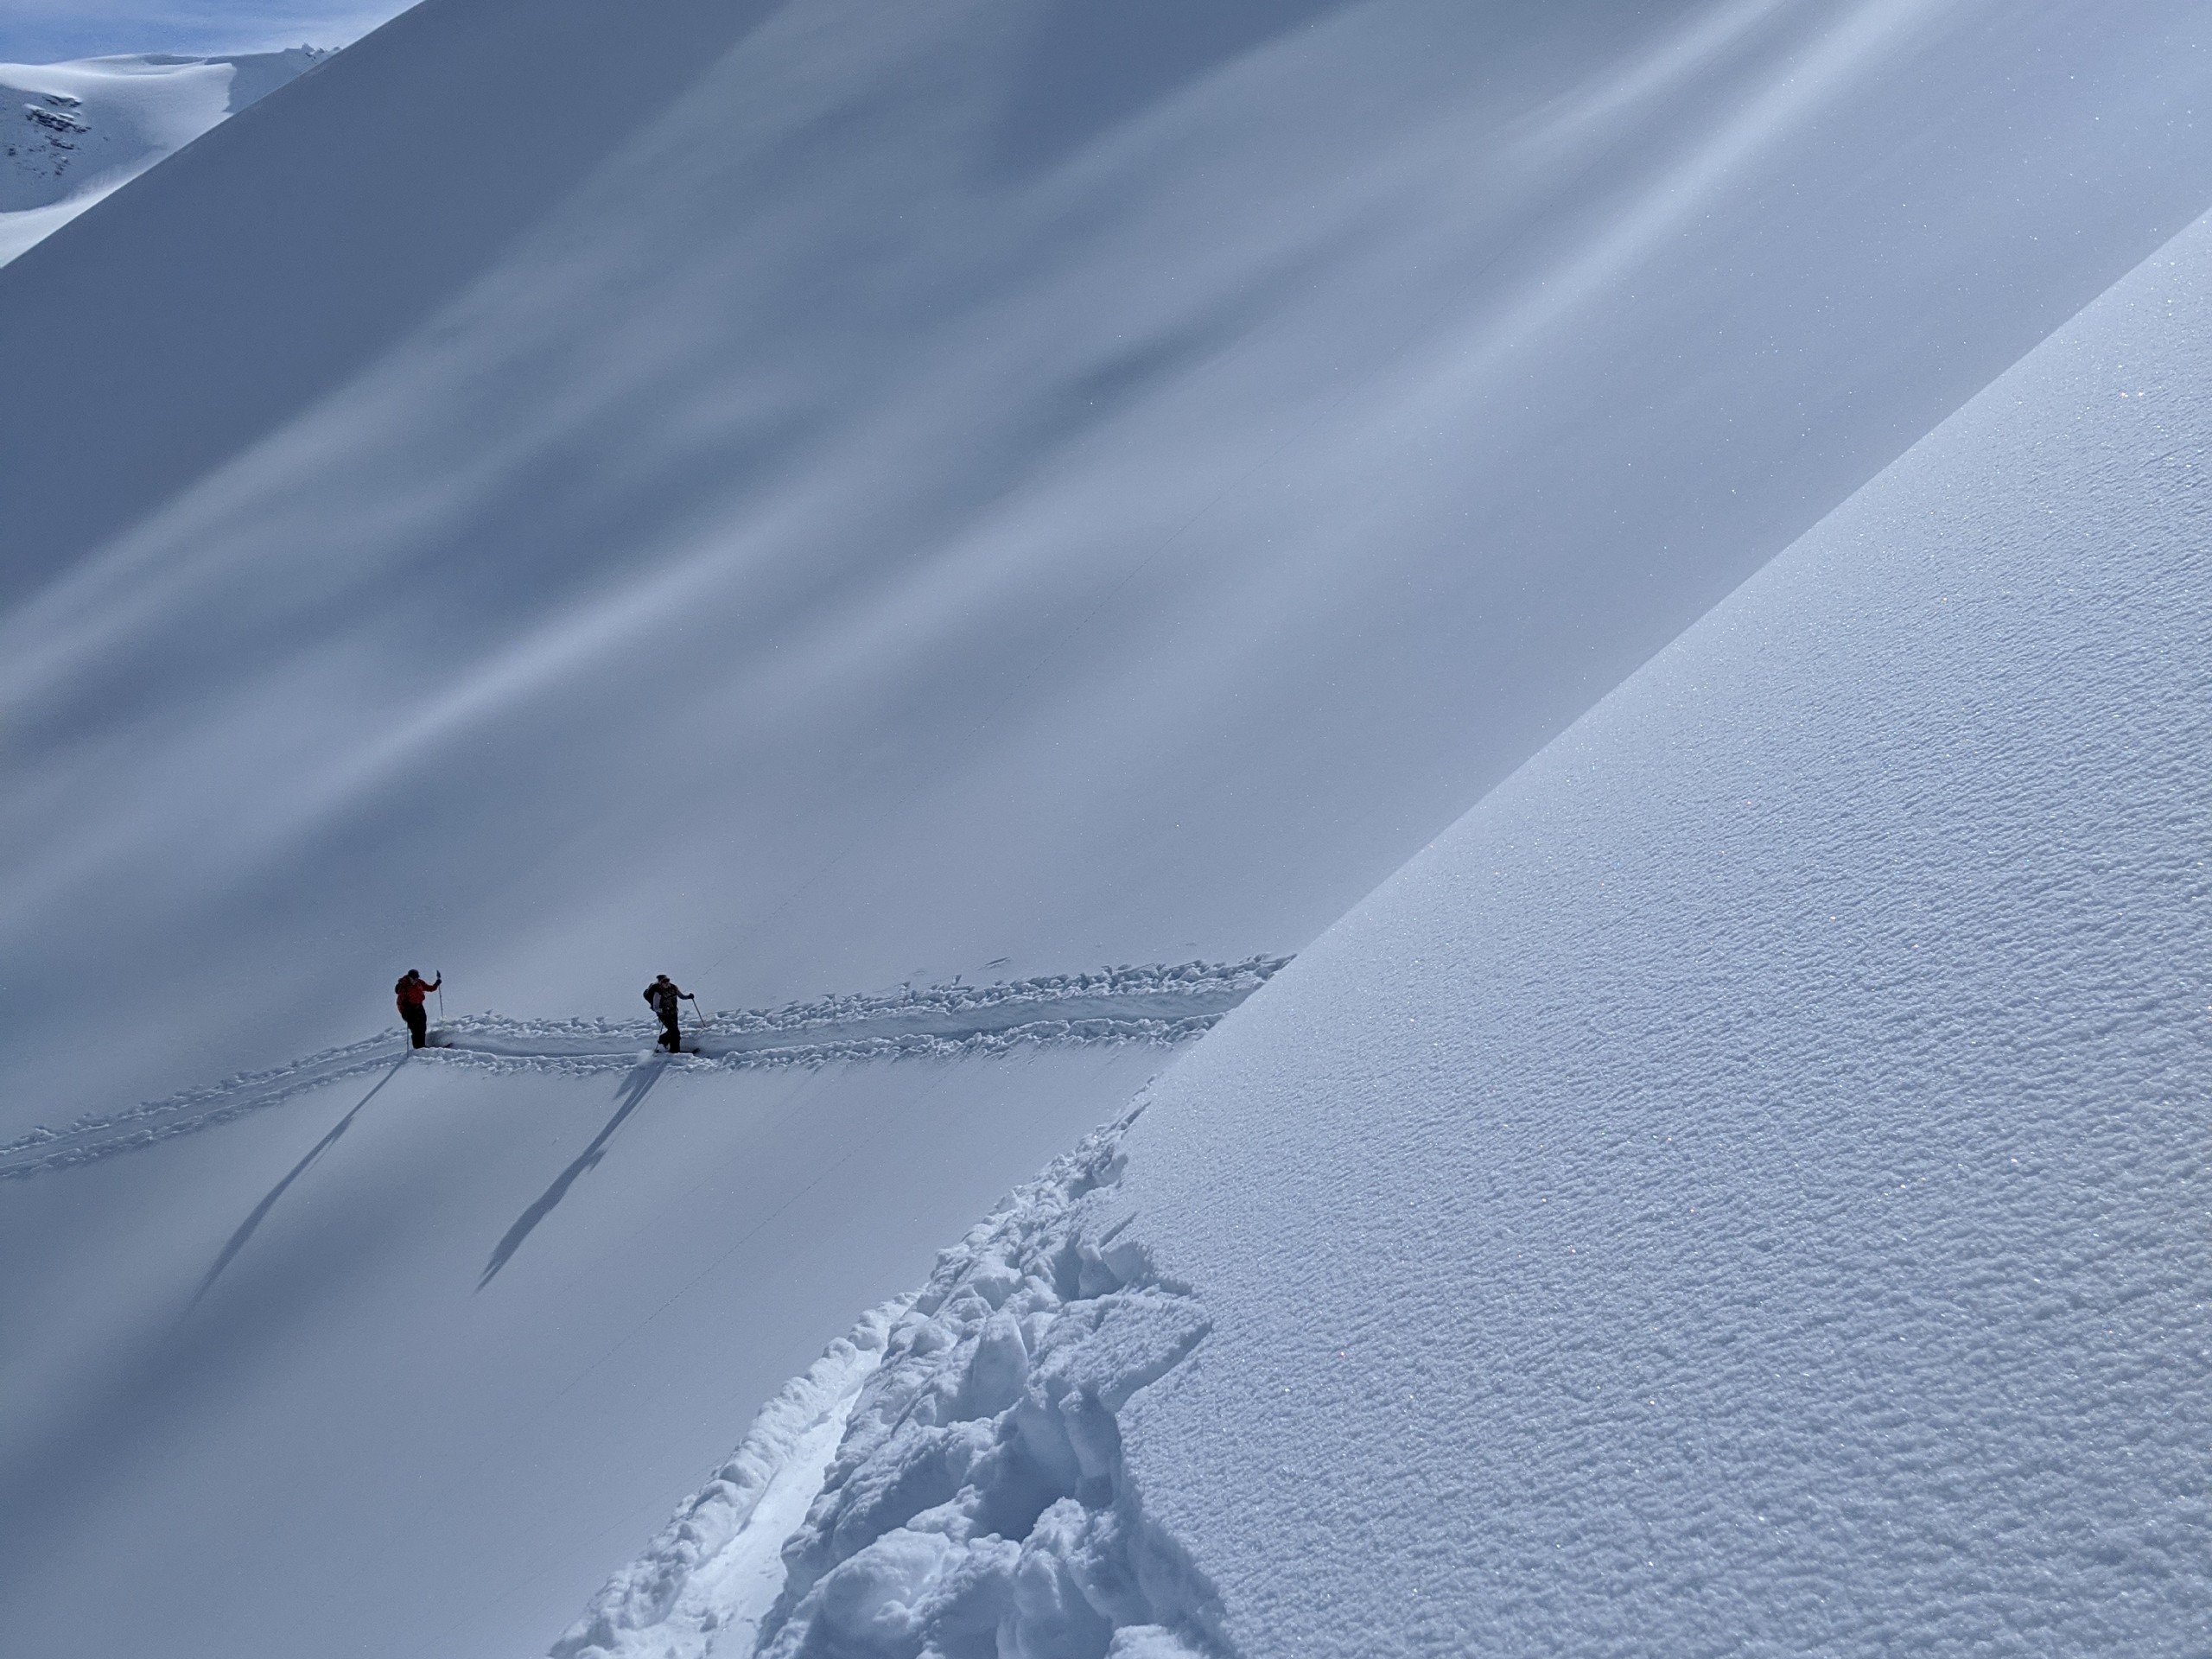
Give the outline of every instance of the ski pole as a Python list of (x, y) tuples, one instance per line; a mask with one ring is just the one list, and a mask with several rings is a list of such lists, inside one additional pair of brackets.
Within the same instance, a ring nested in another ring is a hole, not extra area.
[(442, 997), (442, 969), (438, 969), (435, 976), (438, 984), (439, 1012), (439, 1017), (442, 1026), (446, 1018)]

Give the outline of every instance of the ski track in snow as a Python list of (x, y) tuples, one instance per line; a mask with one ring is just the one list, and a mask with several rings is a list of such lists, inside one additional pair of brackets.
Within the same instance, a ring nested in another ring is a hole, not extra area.
[(1205, 1338), (1211, 1322), (1185, 1287), (1161, 1281), (1144, 1249), (1128, 1237), (1121, 1141), (1142, 1103), (1011, 1196), (939, 1262), (920, 1293), (876, 1309), (764, 1409), (742, 1445), (636, 1561), (617, 1573), (551, 1650), (552, 1659), (702, 1659), (709, 1653), (788, 1659), (827, 1652), (869, 1658), (986, 1650), (1007, 1659), (1052, 1659), (1075, 1652), (1128, 1659), (1190, 1659), (1220, 1649), (1217, 1599), (1177, 1547), (1150, 1522), (1121, 1456), (1120, 1412), (1137, 1394), (1171, 1377)]
[[(1258, 955), (1240, 963), (1132, 965), (971, 987), (954, 983), (880, 994), (840, 994), (774, 1009), (719, 1013), (684, 1029), (685, 1050), (671, 1065), (720, 1068), (816, 1066), (842, 1061), (964, 1057), (1003, 1052), (1023, 1046), (1140, 1042), (1174, 1045), (1204, 1033), (1284, 965), (1289, 958)], [(41, 1126), (0, 1147), (0, 1180), (50, 1173), (218, 1125), (289, 1100), (326, 1084), (394, 1065), (409, 1055), (404, 1033), (395, 1029), (266, 1071), (242, 1075), (106, 1116), (87, 1116), (59, 1130)], [(486, 1014), (459, 1016), (436, 1027), (421, 1058), (436, 1063), (580, 1075), (627, 1070), (655, 1050), (658, 1026), (652, 1019), (526, 1020)]]

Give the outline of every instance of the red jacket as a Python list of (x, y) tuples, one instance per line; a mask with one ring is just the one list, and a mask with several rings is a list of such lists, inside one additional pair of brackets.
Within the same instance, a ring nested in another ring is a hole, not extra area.
[(397, 982), (395, 987), (397, 1004), (403, 1012), (410, 1007), (420, 1009), (423, 1005), (428, 994), (442, 986), (442, 975), (437, 982), (429, 982), (422, 981), (418, 976), (411, 973)]

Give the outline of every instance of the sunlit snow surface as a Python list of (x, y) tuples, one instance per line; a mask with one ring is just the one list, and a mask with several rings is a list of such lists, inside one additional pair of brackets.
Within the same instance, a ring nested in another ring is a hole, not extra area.
[[(1493, 793), (1148, 1090), (1143, 1115), (1065, 1158), (946, 1255), (920, 1297), (869, 1315), (817, 1375), (861, 1378), (856, 1405), (802, 1378), (733, 1461), (555, 1648), (561, 1659), (702, 1654), (723, 1606), (763, 1655), (1093, 1656), (1888, 1652), (2196, 1655), (2212, 1637), (2203, 1103), (2212, 1088), (2212, 219), (2190, 229), (1813, 531)], [(772, 1609), (723, 1585), (767, 1542), (729, 1524), (798, 1399), (820, 1396), (809, 1423), (847, 1422)]]
[[(2197, 3), (1993, 0), (1178, 3), (431, 0), (109, 196), (0, 275), (0, 1142), (338, 1051), (389, 1025), (391, 978), (414, 962), (520, 1033), (635, 1017), (643, 978), (665, 967), (716, 1007), (1300, 947), (1746, 575), (2212, 200)], [(1127, 1102), (1162, 1058), (1147, 1040), (779, 1068), (425, 1059), (0, 1189), (0, 1648), (242, 1658), (525, 1652), (552, 1638), (855, 1311), (913, 1292), (935, 1248)], [(1160, 1352), (1093, 1353), (1071, 1326), (1158, 1289), (1218, 1326), (1112, 1419), (1144, 1455), (1078, 1473), (1024, 1539), (1048, 1600), (1131, 1560), (1084, 1497), (1104, 1489), (1203, 1549), (1183, 1597), (1122, 1600), (1122, 1649), (1207, 1639), (1208, 1583), (1256, 1654), (1372, 1611), (1340, 1579), (1397, 1549), (1360, 1588), (1457, 1646), (1465, 1608), (1516, 1607), (1553, 1534), (1467, 1582), (1464, 1495), (1526, 1492), (1527, 1446), (1466, 1472), (1449, 1387), (1551, 1383), (1544, 1331), (1586, 1332), (1553, 1281), (1478, 1275), (1435, 1211), (1500, 1170), (1554, 1178), (1420, 1081), (1350, 970), (1303, 968), (1294, 1015), (1231, 1014), (1205, 1114), (1173, 1090), (1131, 1143), (1197, 1138), (1125, 1173), (1160, 1245), (1010, 1223), (999, 1262), (1072, 1251), (1074, 1280), (1040, 1274), (1021, 1386), (1122, 1389)], [(1651, 956), (1541, 887), (1530, 854), (1511, 922), (1421, 954), (1528, 947), (1445, 999), (1496, 1020), (1539, 1119), (1628, 1090), (1606, 1046), (1713, 1027), (1708, 1001), (1637, 1002), (1713, 961), (1655, 922)], [(963, 1445), (1020, 1408), (928, 1362), (1014, 1375), (1004, 1331), (956, 1285), (862, 1388), (936, 1396)], [(944, 1487), (941, 1531), (818, 1574), (928, 1619), (967, 1617), (931, 1563), (995, 1582), (973, 1516), (1012, 1489), (986, 1478)], [(1607, 836), (1673, 829), (1717, 859), (1734, 818), (1669, 809), (1669, 755), (1641, 794), (1542, 832), (1586, 905)], [(1808, 1052), (1778, 1033), (1695, 1077), (1773, 1056), (1788, 1087), (1846, 1122), (1844, 1042)], [(1707, 860), (1669, 889), (1734, 949), (1719, 894), (1798, 905), (1801, 867), (1747, 887)], [(1391, 1342), (1443, 1344), (1395, 1418), (1347, 1338), (1392, 1320)], [(1169, 1402), (1222, 1375), (1243, 1389), (1205, 1424), (1251, 1484), (1206, 1484)], [(839, 1501), (865, 1525), (911, 1532), (852, 1465)], [(1408, 1035), (1455, 1078), (1484, 1076), (1444, 1024)], [(1249, 1029), (1281, 1039), (1281, 1097), (1256, 1097)], [(1778, 760), (1740, 812), (1787, 828)], [(1721, 1111), (1701, 1168), (1759, 1148)], [(1980, 950), (1986, 901), (1923, 949)], [(1801, 982), (1725, 969), (1751, 1007)], [(1307, 1110), (1326, 1055), (1347, 1092)], [(1402, 1186), (1409, 1141), (1435, 1175)]]
[(38, 65), (0, 64), (0, 264), (5, 264), (169, 154), (316, 63), (326, 54), (303, 48), (234, 57), (196, 59), (158, 54), (126, 55)]
[(2212, 223), (2191, 229), (1702, 621), (1360, 906), (1172, 1072), (1128, 1142), (1128, 1243), (1204, 1303), (1212, 1332), (1188, 1364), (1122, 1415), (1127, 1457), (1145, 1504), (1216, 1586), (1236, 1652), (1275, 1656), (1753, 1652), (2196, 1655), (2212, 1641), (2206, 1109), (2212, 1074)]

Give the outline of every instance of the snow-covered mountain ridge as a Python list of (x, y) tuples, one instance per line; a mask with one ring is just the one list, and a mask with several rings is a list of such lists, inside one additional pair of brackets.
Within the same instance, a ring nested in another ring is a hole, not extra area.
[(2212, 1640), (2212, 1530), (2200, 1455), (2212, 1427), (2202, 1105), (2212, 1092), (2212, 224), (2202, 220), (2130, 275), (1618, 690), (1357, 910), (1162, 1081), (1125, 1145), (1130, 1241), (1203, 1297), (1212, 1332), (1173, 1389), (1141, 1397), (1122, 1418), (1130, 1478), (1221, 1595), (1236, 1650), (1281, 1656), (1699, 1652), (2195, 1654)]
[(118, 56), (41, 65), (0, 64), (0, 264), (9, 261), (168, 156), (330, 55), (323, 48), (302, 48), (229, 57), (194, 58), (157, 54)]

